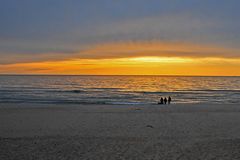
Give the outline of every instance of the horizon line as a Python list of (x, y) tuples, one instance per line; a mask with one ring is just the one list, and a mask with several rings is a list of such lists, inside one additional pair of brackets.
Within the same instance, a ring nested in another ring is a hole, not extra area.
[(160, 75), (162, 74), (156, 75), (140, 75), (142, 74), (134, 75), (135, 74), (129, 75), (131, 74), (127, 75), (123, 75), (119, 74), (120, 75), (108, 74), (104, 75), (92, 74), (0, 74), (0, 76), (160, 76), (165, 77), (163, 76), (168, 77), (240, 77), (240, 75)]

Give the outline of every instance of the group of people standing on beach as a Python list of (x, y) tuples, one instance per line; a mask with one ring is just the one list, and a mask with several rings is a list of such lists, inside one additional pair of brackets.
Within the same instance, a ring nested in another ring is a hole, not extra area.
[(172, 99), (171, 99), (170, 95), (168, 98), (164, 97), (166, 98), (161, 97), (159, 102), (157, 103), (160, 104), (168, 104), (166, 103), (170, 104)]

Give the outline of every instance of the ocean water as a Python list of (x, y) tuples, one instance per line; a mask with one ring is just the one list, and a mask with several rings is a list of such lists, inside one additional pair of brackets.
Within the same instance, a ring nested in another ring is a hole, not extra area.
[(172, 103), (185, 103), (234, 104), (240, 104), (240, 77), (195, 77), (173, 76), (6, 76), (2, 75), (0, 78), (0, 103), (48, 103), (55, 104), (53, 103), (80, 104), (156, 104), (160, 97), (172, 96)]

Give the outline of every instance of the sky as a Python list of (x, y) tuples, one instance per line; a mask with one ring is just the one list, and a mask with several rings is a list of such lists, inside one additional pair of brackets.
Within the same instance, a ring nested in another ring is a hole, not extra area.
[(0, 0), (0, 74), (95, 74), (99, 75), (114, 74), (127, 75), (125, 74), (162, 75), (219, 75), (240, 76), (240, 23), (239, 19), (240, 9), (240, 0), (118, 0), (20, 0)]

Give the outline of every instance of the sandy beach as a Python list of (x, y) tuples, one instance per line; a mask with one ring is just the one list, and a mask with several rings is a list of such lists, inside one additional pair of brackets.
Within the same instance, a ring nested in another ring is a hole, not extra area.
[(240, 159), (240, 109), (239, 105), (209, 105), (205, 104), (193, 105), (189, 104), (167, 105), (135, 105), (131, 106), (125, 105), (76, 105), (10, 104), (0, 104), (0, 160), (28, 160), (32, 159), (36, 160), (40, 159), (59, 160), (63, 159), (100, 160), (106, 159), (113, 160), (117, 159), (120, 160), (188, 160), (198, 159), (205, 160), (215, 159), (234, 160)]

